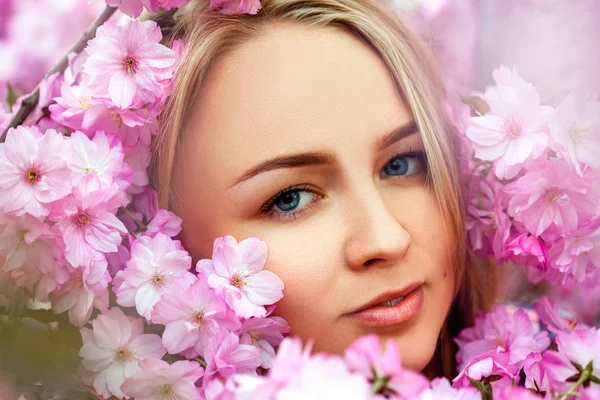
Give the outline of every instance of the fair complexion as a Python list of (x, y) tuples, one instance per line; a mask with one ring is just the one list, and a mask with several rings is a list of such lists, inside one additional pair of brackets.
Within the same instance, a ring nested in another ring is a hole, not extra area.
[[(213, 240), (228, 233), (240, 240), (256, 236), (267, 242), (269, 253), (266, 266), (285, 282), (284, 296), (273, 313), (286, 319), (292, 327), (292, 334), (314, 342), (314, 350), (340, 354), (359, 336), (374, 332), (384, 339), (392, 338), (399, 345), (405, 366), (421, 371), (431, 359), (453, 296), (453, 273), (447, 253), (450, 245), (432, 187), (426, 182), (427, 168), (422, 141), (409, 109), (403, 104), (385, 65), (373, 51), (349, 33), (333, 28), (271, 25), (256, 38), (222, 55), (201, 87), (181, 139), (173, 189), (177, 212), (183, 219), (182, 241), (195, 259), (211, 258)], [(423, 294), (422, 304), (408, 321), (382, 327), (367, 326), (348, 314), (386, 292), (401, 290), (416, 282)], [(264, 164), (277, 156), (285, 159)]]

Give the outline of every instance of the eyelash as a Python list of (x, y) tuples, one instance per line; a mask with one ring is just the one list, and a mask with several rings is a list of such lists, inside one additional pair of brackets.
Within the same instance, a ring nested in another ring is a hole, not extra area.
[[(268, 218), (274, 219), (287, 220), (296, 219), (301, 215), (311, 209), (315, 203), (315, 199), (307, 206), (296, 211), (286, 212), (276, 211), (272, 209), (279, 197), (291, 192), (302, 192), (306, 191), (311, 193), (314, 197), (318, 196), (321, 198), (325, 196), (320, 195), (313, 190), (310, 185), (290, 185), (280, 191), (266, 202), (260, 209), (260, 214)], [(412, 151), (409, 147), (409, 151), (405, 153), (398, 153), (389, 158), (389, 159), (385, 165), (394, 159), (400, 157), (404, 158), (415, 157), (420, 159), (423, 163), (424, 167), (424, 171), (412, 175), (400, 176), (383, 176), (386, 177), (400, 179), (412, 179), (419, 178), (424, 174), (428, 174), (428, 163), (426, 154), (421, 151)]]

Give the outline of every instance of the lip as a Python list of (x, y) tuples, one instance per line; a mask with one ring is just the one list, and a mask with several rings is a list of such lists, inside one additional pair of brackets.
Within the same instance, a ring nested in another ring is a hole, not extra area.
[[(399, 291), (388, 291), (378, 296), (358, 309), (344, 315), (355, 320), (366, 327), (382, 327), (394, 325), (406, 322), (417, 316), (422, 306), (424, 298), (423, 287), (423, 283), (419, 282), (410, 285)], [(384, 302), (397, 298), (404, 297), (401, 302), (393, 306), (378, 306)]]

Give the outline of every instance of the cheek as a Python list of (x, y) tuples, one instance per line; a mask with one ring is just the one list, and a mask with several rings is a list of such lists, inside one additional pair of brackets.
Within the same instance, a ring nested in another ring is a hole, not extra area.
[(279, 276), (283, 281), (285, 286), (283, 299), (278, 302), (274, 314), (287, 320), (292, 329), (292, 335), (299, 336), (305, 341), (312, 340), (318, 341), (317, 345), (322, 344), (323, 340), (331, 336), (331, 329), (340, 313), (340, 304), (339, 293), (335, 290), (340, 274), (340, 248), (341, 244), (337, 242), (339, 236), (326, 231), (325, 226), (321, 229), (313, 226), (309, 233), (301, 230), (296, 230), (293, 235), (287, 234), (272, 234), (262, 237), (269, 245), (269, 253), (266, 268)]

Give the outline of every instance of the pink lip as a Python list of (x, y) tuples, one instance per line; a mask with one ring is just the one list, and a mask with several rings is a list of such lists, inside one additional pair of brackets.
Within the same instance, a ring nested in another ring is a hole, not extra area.
[[(361, 324), (367, 327), (382, 327), (399, 324), (408, 321), (417, 316), (423, 304), (424, 298), (422, 283), (418, 283), (409, 286), (401, 291), (389, 292), (382, 294), (358, 310), (344, 315), (356, 320)], [(384, 302), (399, 297), (405, 297), (401, 302), (393, 306), (381, 306), (377, 305)]]

